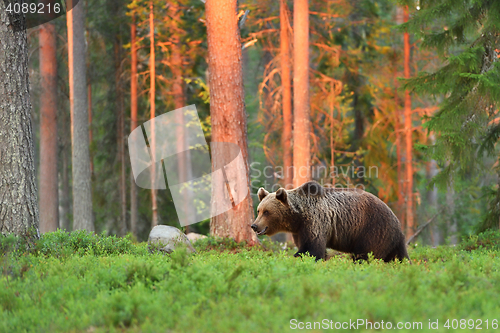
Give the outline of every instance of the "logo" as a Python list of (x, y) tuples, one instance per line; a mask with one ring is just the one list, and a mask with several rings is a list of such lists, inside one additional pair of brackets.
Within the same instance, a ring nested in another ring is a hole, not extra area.
[[(190, 225), (223, 213), (231, 209), (243, 201), (249, 193), (246, 164), (239, 146), (233, 143), (219, 142), (211, 142), (209, 146), (205, 139), (197, 111), (196, 106), (192, 105), (163, 114), (134, 129), (128, 138), (129, 150), (134, 179), (139, 188), (165, 190), (168, 184), (179, 219), (181, 226)], [(215, 159), (212, 167), (211, 155)]]
[[(69, 0), (65, 1), (59, 0), (0, 0), (4, 2), (5, 10), (9, 18), (9, 23), (13, 26), (16, 31), (25, 28), (29, 29), (53, 20), (65, 14), (72, 9), (78, 4), (79, 0)], [(24, 15), (26, 25), (25, 27), (20, 23)]]

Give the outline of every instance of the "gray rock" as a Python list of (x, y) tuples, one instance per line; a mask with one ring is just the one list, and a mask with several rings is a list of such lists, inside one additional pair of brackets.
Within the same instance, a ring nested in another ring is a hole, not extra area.
[(151, 231), (149, 235), (148, 242), (148, 247), (151, 252), (158, 250), (163, 252), (170, 253), (174, 251), (178, 247), (183, 245), (187, 247), (188, 252), (196, 252), (186, 235), (176, 228), (171, 226), (159, 225), (154, 227)]

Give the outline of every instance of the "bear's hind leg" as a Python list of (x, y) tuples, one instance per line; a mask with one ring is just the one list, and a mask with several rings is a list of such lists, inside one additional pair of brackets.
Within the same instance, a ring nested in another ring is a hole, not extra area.
[(406, 247), (406, 243), (403, 239), (400, 243), (400, 244), (395, 247), (384, 259), (385, 262), (389, 262), (397, 259), (401, 262), (406, 258), (411, 262), (411, 261), (408, 255)]
[(404, 241), (403, 243), (399, 248), (398, 254), (396, 256), (401, 262), (405, 259), (404, 258), (408, 259), (411, 265), (411, 259), (410, 259), (407, 251), (406, 244)]

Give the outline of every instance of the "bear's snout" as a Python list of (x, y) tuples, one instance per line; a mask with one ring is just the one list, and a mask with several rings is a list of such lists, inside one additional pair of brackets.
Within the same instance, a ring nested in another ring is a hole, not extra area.
[(255, 231), (258, 236), (262, 235), (266, 234), (266, 233), (268, 230), (268, 226), (267, 226), (263, 229), (260, 231), (259, 232), (259, 227), (255, 223), (251, 225), (251, 228)]

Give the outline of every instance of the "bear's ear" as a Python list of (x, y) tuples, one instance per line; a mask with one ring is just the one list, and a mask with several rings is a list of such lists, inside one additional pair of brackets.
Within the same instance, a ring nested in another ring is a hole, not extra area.
[(269, 192), (265, 190), (265, 189), (261, 187), (258, 191), (258, 192), (257, 196), (258, 194), (259, 201), (262, 201), (269, 193)]
[(287, 193), (285, 189), (281, 188), (276, 192), (276, 197), (280, 202), (286, 206), (288, 206)]

